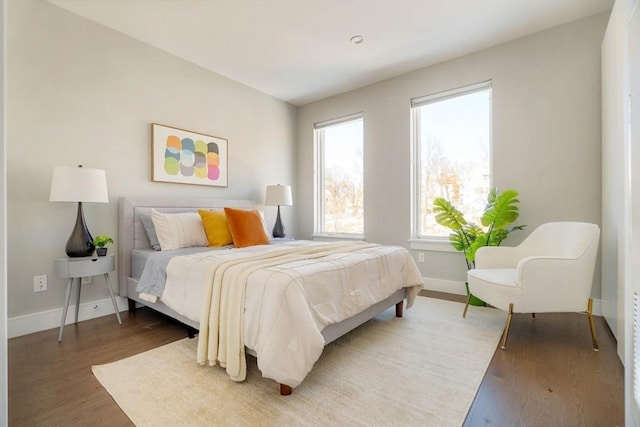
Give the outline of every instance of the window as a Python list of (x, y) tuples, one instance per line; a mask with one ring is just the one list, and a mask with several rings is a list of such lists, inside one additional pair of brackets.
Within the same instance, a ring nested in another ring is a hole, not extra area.
[(315, 234), (329, 235), (333, 234), (363, 236), (363, 117), (360, 113), (327, 122), (319, 123), (314, 126), (316, 158), (316, 211)]
[(491, 137), (491, 81), (427, 96), (412, 100), (413, 147), (413, 238), (438, 240), (448, 236), (450, 230), (436, 223), (432, 210), (433, 199), (442, 197), (449, 201), (460, 210), (468, 221), (479, 224), (486, 202), (486, 197), (491, 185), (490, 163)]

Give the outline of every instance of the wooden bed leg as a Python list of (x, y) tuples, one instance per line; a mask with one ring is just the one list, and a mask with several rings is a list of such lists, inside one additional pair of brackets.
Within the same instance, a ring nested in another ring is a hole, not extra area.
[(195, 336), (199, 331), (196, 329), (190, 326), (186, 325), (188, 336), (189, 339), (193, 339)]
[(136, 301), (132, 299), (128, 299), (128, 312), (131, 313), (135, 313), (136, 309)]
[(289, 386), (284, 384), (280, 384), (280, 395), (285, 396), (291, 395), (292, 393), (292, 388)]
[(399, 302), (396, 305), (396, 317), (403, 317), (403, 304), (404, 300)]

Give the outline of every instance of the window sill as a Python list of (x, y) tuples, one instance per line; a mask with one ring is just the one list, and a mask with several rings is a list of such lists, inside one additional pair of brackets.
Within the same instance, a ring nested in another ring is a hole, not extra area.
[(447, 240), (441, 239), (409, 239), (409, 246), (411, 250), (429, 251), (446, 252), (458, 252), (450, 243), (448, 239)]

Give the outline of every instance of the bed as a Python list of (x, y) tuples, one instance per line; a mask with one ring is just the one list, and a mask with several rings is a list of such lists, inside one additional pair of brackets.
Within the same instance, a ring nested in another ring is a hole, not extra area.
[[(357, 243), (320, 243), (276, 239), (268, 245), (236, 249), (227, 248), (187, 250), (167, 251), (154, 252), (141, 220), (154, 211), (167, 215), (205, 210), (219, 210), (230, 207), (247, 210), (260, 208), (250, 200), (209, 199), (144, 198), (121, 198), (119, 206), (118, 257), (119, 295), (129, 299), (129, 311), (135, 311), (136, 305), (144, 305), (180, 321), (194, 331), (199, 331), (198, 363), (216, 365), (216, 359), (211, 359), (212, 342), (230, 340), (212, 332), (217, 328), (238, 335), (237, 328), (226, 325), (229, 320), (217, 320), (217, 311), (241, 311), (240, 334), (242, 349), (237, 361), (218, 358), (233, 380), (239, 380), (229, 370), (243, 363), (245, 352), (257, 357), (259, 367), (265, 377), (271, 378), (280, 384), (280, 394), (287, 395), (298, 385), (320, 355), (316, 347), (325, 345), (365, 322), (377, 314), (395, 305), (396, 317), (402, 317), (404, 300), (409, 307), (422, 286), (421, 276), (405, 248)], [(270, 335), (259, 331), (267, 330), (266, 316), (270, 309), (259, 307), (271, 298), (286, 307), (288, 300), (297, 301), (320, 288), (317, 282), (324, 283), (336, 276), (322, 270), (328, 263), (341, 265), (341, 274), (349, 284), (351, 298), (362, 302), (344, 309), (327, 308), (304, 310), (303, 314), (295, 313), (305, 302), (288, 305), (297, 307), (282, 314), (284, 308), (269, 318)], [(223, 301), (225, 309), (221, 310), (219, 292), (215, 291), (217, 272), (228, 265), (225, 277), (242, 277), (246, 290), (236, 292), (232, 298), (243, 302), (230, 310)], [(159, 298), (137, 290), (149, 280), (143, 266), (153, 264), (149, 257), (155, 260), (165, 258), (167, 288)], [(367, 280), (353, 280), (351, 276), (371, 263), (372, 257), (381, 257), (373, 274), (370, 268), (363, 272)], [(264, 290), (283, 289), (280, 296), (269, 296)], [(369, 290), (370, 283), (385, 283), (383, 289)], [(282, 316), (307, 316), (303, 321), (292, 317), (283, 322)], [(195, 308), (196, 301), (208, 301), (202, 308)], [(250, 262), (237, 262), (234, 257), (246, 257)], [(288, 340), (286, 333), (302, 335)], [(234, 359), (236, 352), (226, 349)], [(306, 269), (314, 274), (300, 273)], [(282, 342), (281, 348), (272, 348)], [(195, 275), (191, 272), (203, 270)]]

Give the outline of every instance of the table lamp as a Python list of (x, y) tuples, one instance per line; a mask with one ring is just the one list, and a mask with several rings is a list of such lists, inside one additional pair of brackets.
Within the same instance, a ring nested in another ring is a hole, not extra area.
[(82, 206), (83, 202), (108, 203), (108, 197), (105, 170), (79, 167), (54, 167), (52, 176), (49, 200), (53, 202), (78, 202), (77, 216), (75, 225), (66, 245), (66, 254), (70, 257), (82, 257), (91, 256), (95, 249), (92, 237), (85, 223)]
[(281, 221), (280, 212), (280, 206), (292, 206), (292, 198), (291, 187), (288, 185), (271, 185), (267, 187), (265, 204), (269, 206), (278, 206), (276, 222), (273, 229), (272, 236), (275, 238), (282, 238), (286, 236), (286, 231)]

